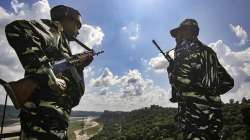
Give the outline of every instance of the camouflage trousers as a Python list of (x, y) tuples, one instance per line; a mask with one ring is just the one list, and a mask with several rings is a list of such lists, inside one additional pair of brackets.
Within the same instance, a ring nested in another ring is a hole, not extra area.
[(243, 117), (243, 121), (246, 126), (246, 132), (245, 136), (246, 134), (246, 139), (249, 140), (250, 138), (250, 105), (247, 106), (241, 109), (242, 115)]
[(53, 113), (37, 113), (35, 110), (34, 112), (31, 110), (27, 111), (22, 109), (21, 112), (20, 116), (21, 128), (22, 130), (20, 139), (23, 140), (67, 140), (67, 127), (63, 124), (65, 124), (64, 121), (59, 121), (61, 120), (53, 117)]
[(222, 128), (222, 114), (220, 108), (211, 107), (207, 105), (195, 103), (187, 103), (183, 102), (185, 103), (179, 103), (179, 108), (177, 116), (178, 121), (183, 132), (183, 139), (186, 140), (219, 140), (219, 134)]

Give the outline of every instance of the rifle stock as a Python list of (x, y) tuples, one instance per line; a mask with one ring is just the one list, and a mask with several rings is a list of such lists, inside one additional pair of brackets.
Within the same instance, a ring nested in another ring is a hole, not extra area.
[(8, 83), (2, 80), (1, 79), (1, 83), (5, 89), (7, 94), (10, 96), (11, 100), (13, 103), (16, 109), (17, 109), (21, 108), (24, 104), (24, 103), (28, 101), (33, 93), (35, 93), (34, 91), (37, 87), (38, 89), (38, 82), (37, 82), (33, 80), (28, 77), (21, 79), (17, 81), (13, 81)]

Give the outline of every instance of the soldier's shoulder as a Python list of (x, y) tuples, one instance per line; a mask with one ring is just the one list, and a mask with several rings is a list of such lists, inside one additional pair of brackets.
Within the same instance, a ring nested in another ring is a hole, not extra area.
[(26, 20), (15, 20), (6, 25), (6, 28), (13, 27), (13, 26), (22, 27), (23, 26), (24, 27), (28, 26), (29, 23), (30, 25), (30, 21)]
[(43, 19), (41, 20), (42, 22), (43, 23), (54, 31), (57, 32), (59, 32), (63, 31), (63, 28), (61, 24), (59, 23), (61, 22), (55, 21), (54, 21), (46, 19)]
[(34, 20), (28, 20), (22, 19), (24, 20), (15, 20), (5, 26), (5, 31), (7, 32), (15, 30), (16, 31), (21, 31), (21, 32), (27, 29), (32, 30), (33, 26), (31, 25), (34, 25), (38, 22)]
[(204, 53), (211, 54), (212, 55), (216, 55), (215, 51), (210, 47), (209, 46), (204, 44), (200, 42), (200, 47), (201, 45), (200, 50)]

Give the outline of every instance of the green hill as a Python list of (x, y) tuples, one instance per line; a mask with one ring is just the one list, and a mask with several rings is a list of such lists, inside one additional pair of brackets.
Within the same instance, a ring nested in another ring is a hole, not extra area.
[[(115, 112), (105, 111), (101, 116), (98, 121), (104, 125), (103, 130), (95, 136), (90, 139), (92, 140), (182, 140), (182, 134), (178, 130), (178, 124), (174, 122), (174, 117), (177, 111), (177, 108), (165, 108), (153, 105), (149, 108), (145, 108), (128, 112)], [(232, 102), (229, 104), (224, 104), (222, 108), (224, 117), (224, 131), (222, 131), (228, 135), (228, 140), (246, 140), (245, 136), (246, 130), (245, 126), (242, 121), (242, 117), (240, 109), (243, 105), (238, 102), (234, 103)]]
[[(166, 108), (155, 105), (150, 106), (152, 107), (143, 108), (129, 112), (122, 112), (118, 111), (116, 112), (108, 111), (104, 111), (104, 113), (96, 112), (75, 111), (71, 112), (73, 117), (100, 116), (98, 122), (103, 125), (102, 129), (98, 134), (91, 138), (91, 140), (180, 140), (182, 139), (180, 130), (178, 132), (178, 125), (175, 121), (176, 108)], [(222, 108), (223, 112), (224, 120), (224, 132), (230, 137), (226, 140), (246, 140), (245, 135), (246, 131), (246, 127), (243, 123), (243, 117), (241, 113), (241, 107), (249, 105), (250, 100), (244, 99), (243, 104), (241, 104), (232, 100), (228, 104), (224, 104)], [(6, 118), (17, 118), (19, 112), (12, 106), (7, 106)], [(82, 127), (82, 123), (75, 121), (71, 128), (77, 129)], [(3, 112), (3, 106), (0, 106), (0, 117)], [(74, 135), (73, 132), (72, 130), (72, 135)]]
[(165, 108), (153, 105), (149, 108), (145, 108), (128, 112), (115, 112), (105, 111), (100, 117), (99, 121), (104, 124), (103, 130), (97, 135), (90, 139), (92, 140), (160, 140), (166, 138), (174, 138), (178, 136), (177, 124), (174, 123), (174, 116), (177, 110), (176, 108)]

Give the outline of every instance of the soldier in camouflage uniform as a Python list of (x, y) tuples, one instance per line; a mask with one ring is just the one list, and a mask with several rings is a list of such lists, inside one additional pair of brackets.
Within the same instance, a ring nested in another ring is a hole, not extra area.
[(176, 39), (176, 43), (175, 54), (173, 62), (169, 65), (168, 70), (169, 77), (170, 83), (172, 87), (172, 91), (176, 94), (176, 100), (178, 103), (179, 110), (178, 108), (177, 120), (180, 125), (183, 132), (184, 140), (219, 140), (219, 133), (222, 128), (222, 117), (221, 106), (222, 102), (220, 96), (230, 90), (234, 86), (234, 81), (219, 62), (217, 58), (216, 53), (210, 48), (199, 41), (197, 37), (199, 32), (198, 24), (195, 20), (191, 19), (185, 19), (180, 25), (179, 27), (174, 29), (170, 31), (171, 35)]
[(75, 80), (70, 70), (65, 71), (56, 75), (56, 79), (53, 80), (50, 75), (51, 69), (47, 62), (60, 60), (72, 56), (69, 46), (69, 41), (72, 41), (72, 37), (76, 37), (81, 26), (81, 16), (79, 12), (73, 8), (62, 5), (60, 5), (51, 9), (51, 20), (45, 19), (35, 21), (33, 20), (29, 21), (25, 20), (18, 20), (11, 23), (6, 26), (6, 35), (9, 43), (15, 50), (25, 71), (25, 77), (29, 76), (35, 81), (39, 83), (39, 88), (37, 88), (31, 98), (24, 105), (21, 110), (20, 115), (21, 128), (22, 130), (21, 139), (30, 140), (43, 140), (47, 139), (54, 140), (67, 140), (67, 131), (70, 112), (73, 107), (79, 104), (80, 99), (84, 93), (85, 87), (84, 88), (83, 68), (89, 65), (93, 59), (93, 53), (86, 53), (82, 65), (76, 68), (80, 77), (82, 77), (80, 82)]

